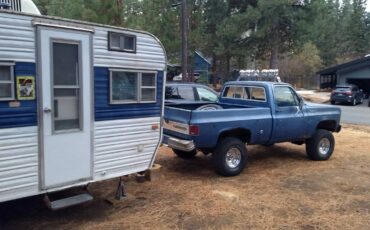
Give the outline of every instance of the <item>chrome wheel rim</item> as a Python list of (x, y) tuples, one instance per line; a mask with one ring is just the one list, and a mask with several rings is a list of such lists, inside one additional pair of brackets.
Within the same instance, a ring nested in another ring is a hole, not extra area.
[(327, 155), (329, 153), (331, 145), (330, 140), (328, 138), (324, 138), (320, 140), (319, 145), (319, 153), (323, 155)]
[(226, 163), (228, 167), (234, 169), (238, 167), (240, 165), (242, 156), (241, 151), (237, 148), (234, 147), (234, 148), (229, 149), (229, 150), (226, 155)]

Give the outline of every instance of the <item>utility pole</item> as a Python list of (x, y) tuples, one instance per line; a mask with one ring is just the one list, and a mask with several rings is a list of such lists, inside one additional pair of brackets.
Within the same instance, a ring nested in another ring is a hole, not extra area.
[(189, 81), (188, 70), (188, 24), (189, 26), (188, 19), (187, 0), (181, 0), (181, 27), (182, 47), (182, 81), (187, 82)]

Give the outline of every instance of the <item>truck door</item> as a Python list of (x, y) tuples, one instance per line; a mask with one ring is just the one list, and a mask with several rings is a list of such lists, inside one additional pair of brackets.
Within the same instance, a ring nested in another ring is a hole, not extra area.
[(272, 140), (275, 142), (289, 141), (302, 139), (305, 136), (306, 126), (303, 113), (299, 106), (299, 98), (295, 92), (291, 87), (287, 86), (275, 86), (274, 89), (275, 111), (273, 132), (273, 136)]

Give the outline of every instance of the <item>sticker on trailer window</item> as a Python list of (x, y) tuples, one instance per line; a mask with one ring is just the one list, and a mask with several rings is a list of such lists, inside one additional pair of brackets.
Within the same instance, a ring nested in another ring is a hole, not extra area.
[(20, 100), (34, 100), (35, 98), (35, 80), (34, 76), (17, 76), (16, 80), (17, 86), (17, 99)]

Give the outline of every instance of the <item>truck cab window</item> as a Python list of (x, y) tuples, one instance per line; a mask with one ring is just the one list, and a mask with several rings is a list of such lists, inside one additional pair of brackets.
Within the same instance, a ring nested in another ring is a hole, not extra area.
[(260, 101), (266, 101), (266, 96), (265, 89), (261, 87), (246, 87), (246, 91), (248, 96), (249, 97), (245, 99)]
[(296, 94), (294, 94), (290, 88), (291, 87), (282, 86), (278, 86), (274, 88), (274, 94), (276, 105), (280, 107), (297, 106), (299, 105), (299, 100)]
[(242, 87), (233, 86), (226, 88), (224, 92), (223, 97), (230, 98), (239, 99), (243, 99), (245, 95), (245, 92), (243, 87)]

